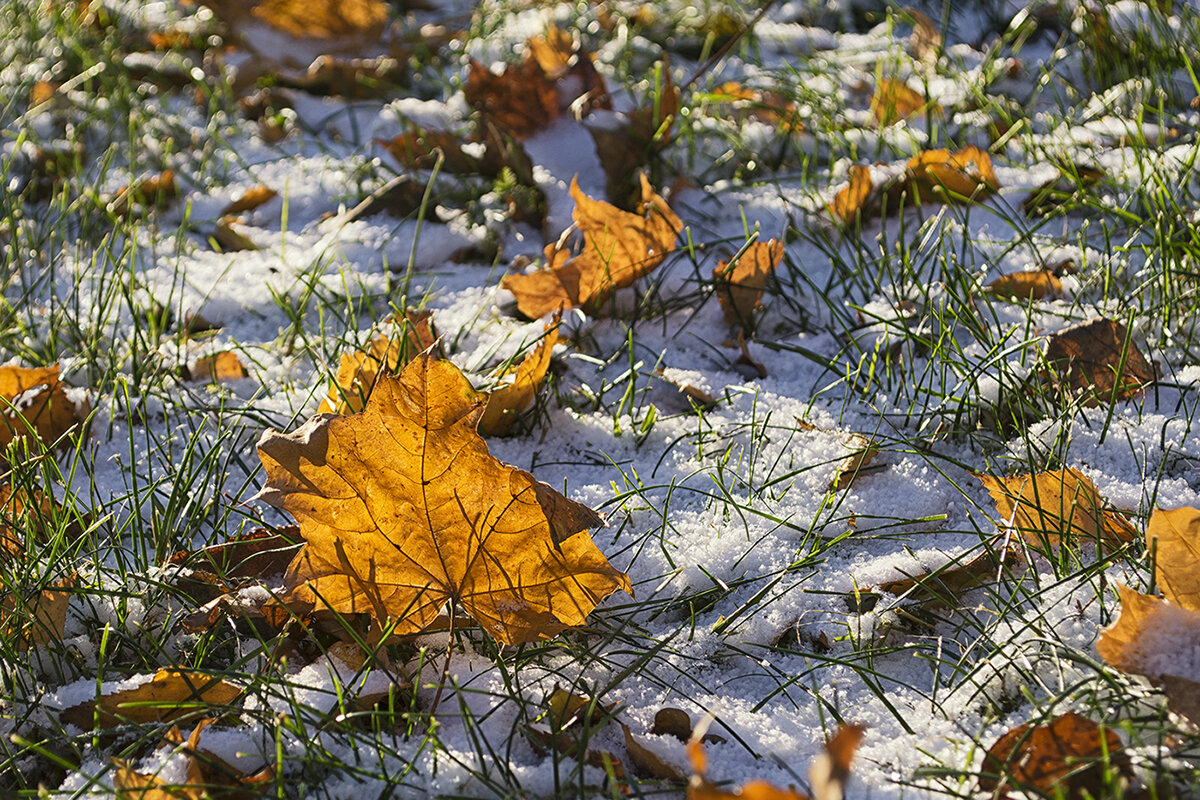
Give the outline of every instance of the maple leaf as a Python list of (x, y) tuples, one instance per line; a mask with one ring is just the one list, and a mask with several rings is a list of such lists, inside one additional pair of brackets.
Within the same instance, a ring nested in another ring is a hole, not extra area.
[(1063, 536), (1078, 541), (1091, 541), (1109, 549), (1134, 538), (1132, 528), (1119, 514), (1106, 513), (1096, 486), (1082, 473), (1072, 468), (1010, 477), (976, 476), (988, 491), (996, 505), (1002, 524), (1015, 530), (1033, 546), (1045, 552), (1056, 551)]
[(431, 359), (427, 353), (411, 362), (398, 377), (381, 375), (362, 413), (350, 416), (318, 415), (292, 434), (266, 431), (257, 446), (268, 478), (259, 497), (296, 517), (306, 543), (286, 574), (287, 601), (348, 614), (369, 613), (381, 622), (395, 618), (397, 635), (419, 633), (434, 624), (449, 602), (459, 606), (503, 644), (535, 641), (581, 623), (600, 600), (620, 588), (631, 593), (629, 577), (613, 568), (585, 532), (602, 521), (591, 509), (567, 499), (529, 474), (493, 458), (476, 429), (485, 402), (453, 363)]
[(436, 345), (437, 335), (432, 324), (432, 312), (407, 312), (403, 324), (392, 320), (392, 333), (377, 335), (365, 351), (351, 351), (342, 355), (335, 380), (326, 397), (317, 408), (320, 413), (348, 414), (361, 412), (380, 375), (395, 372), (417, 355)]
[(579, 189), (577, 179), (572, 180), (570, 191), (576, 203), (572, 219), (585, 239), (583, 252), (573, 258), (557, 244), (548, 245), (545, 251), (547, 266), (535, 273), (505, 276), (502, 286), (516, 296), (520, 313), (533, 320), (555, 311), (580, 306), (593, 311), (616, 290), (626, 287), (658, 267), (673, 249), (682, 224), (663, 198), (654, 193), (647, 179), (641, 175), (642, 201), (639, 213), (625, 212), (607, 203), (590, 198)]
[(970, 146), (954, 152), (944, 149), (923, 151), (909, 160), (907, 165), (906, 182), (915, 186), (923, 197), (935, 197), (942, 200), (965, 201), (980, 199), (999, 189), (999, 183), (992, 166), (991, 158), (987, 152), (975, 146)]
[(134, 688), (101, 695), (97, 698), (65, 709), (60, 714), (61, 721), (91, 731), (95, 725), (104, 729), (127, 723), (168, 722), (199, 711), (215, 708), (223, 709), (241, 694), (243, 690), (213, 676), (190, 670), (175, 668), (165, 668), (159, 670), (147, 681)]
[(15, 439), (29, 435), (48, 446), (54, 445), (74, 426), (85, 419), (90, 411), (85, 405), (78, 407), (68, 399), (59, 376), (59, 365), (41, 368), (26, 368), (14, 366), (0, 367), (0, 450), (4, 449)]
[(1135, 398), (1155, 379), (1155, 371), (1131, 340), (1126, 328), (1118, 322), (1104, 318), (1096, 318), (1064, 330), (1048, 338), (1044, 359), (1051, 383), (1066, 397), (1075, 398), (1087, 407)]
[(735, 262), (720, 261), (713, 271), (713, 279), (716, 285), (716, 292), (727, 322), (732, 325), (739, 324), (748, 329), (752, 327), (754, 313), (759, 306), (768, 276), (772, 274), (782, 260), (784, 249), (782, 243), (775, 238), (765, 242), (755, 242), (748, 246)]
[(1075, 800), (1105, 796), (1106, 766), (1127, 780), (1132, 773), (1130, 761), (1117, 734), (1074, 712), (1068, 712), (1043, 725), (1022, 724), (1006, 732), (986, 753), (978, 780), (980, 788), (995, 797), (1008, 798), (1010, 791), (1035, 792), (1041, 795), (1063, 797)]
[[(549, 367), (554, 345), (558, 340), (558, 318), (546, 328), (546, 332), (537, 345), (512, 372), (512, 380), (492, 390), (488, 395), (484, 412), (479, 422), (479, 430), (488, 435), (505, 436), (520, 412), (526, 409), (532, 401)], [(505, 378), (507, 372), (496, 377)]]

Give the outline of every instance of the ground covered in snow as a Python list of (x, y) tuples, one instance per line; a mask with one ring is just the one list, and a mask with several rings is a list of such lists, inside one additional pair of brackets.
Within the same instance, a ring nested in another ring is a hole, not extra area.
[[(62, 634), (31, 642), (18, 623), (0, 630), (0, 791), (90, 797), (114, 792), (119, 760), (166, 783), (185, 783), (187, 765), (158, 722), (131, 723), (99, 735), (63, 721), (59, 712), (177, 665), (215, 675), (246, 691), (203, 733), (201, 744), (248, 775), (271, 769), (263, 790), (284, 797), (681, 795), (684, 784), (634, 766), (620, 724), (576, 724), (574, 750), (537, 738), (556, 687), (612, 708), (637, 741), (685, 779), (691, 773), (682, 741), (650, 731), (664, 706), (711, 719), (708, 780), (733, 788), (753, 779), (805, 790), (808, 766), (841, 723), (866, 726), (847, 797), (972, 797), (985, 750), (1010, 727), (1072, 711), (1116, 729), (1133, 763), (1133, 785), (1186, 793), (1200, 778), (1187, 756), (1197, 742), (1151, 686), (1105, 665), (1094, 644), (1119, 611), (1116, 583), (1150, 591), (1152, 569), (1140, 535), (1153, 509), (1200, 505), (1197, 333), (1197, 84), (1190, 55), (1200, 51), (1200, 21), (1190, 3), (929, 5), (926, 21), (886, 3), (788, 0), (758, 11), (736, 4), (487, 2), (391, 13), (399, 30), (444, 29), (408, 38), (404, 79), (361, 97), (292, 87), (240, 47), (221, 51), (223, 30), (203, 6), (93, 2), (99, 23), (13, 1), (4, 5), (2, 275), (0, 358), (26, 367), (60, 363), (69, 394), (93, 411), (58, 447), (9, 456), (9, 484), (54, 495), (53, 535), (0, 565), (6, 620), (20, 620), (42, 590), (70, 579)], [(374, 660), (346, 656), (327, 632), (262, 638), (228, 617), (196, 630), (188, 562), (171, 556), (293, 520), (253, 498), (264, 482), (255, 444), (264, 431), (299, 428), (329, 391), (343, 353), (366, 347), (391, 315), (430, 310), (443, 352), (483, 389), (536, 346), (549, 319), (523, 319), (502, 278), (542, 267), (543, 249), (572, 225), (571, 181), (603, 200), (607, 165), (593, 134), (667, 98), (679, 86), (680, 109), (656, 140), (643, 168), (685, 227), (663, 266), (593, 308), (566, 310), (547, 380), (507, 437), (488, 437), (490, 451), (605, 516), (592, 539), (635, 590), (609, 596), (582, 627), (538, 643), (504, 648), (470, 625), (382, 646)], [(612, 110), (573, 106), (522, 138), (523, 168), (486, 176), (434, 160), (404, 165), (386, 143), (411, 130), (474, 137), (480, 114), (463, 95), (471, 58), (497, 73), (554, 25), (571, 34), (608, 88)], [(1073, 467), (1093, 482), (1106, 508), (1127, 518), (1138, 535), (1114, 548), (1072, 538), (1040, 551), (1013, 532), (977, 475), (1015, 476)], [(1118, 322), (1158, 375), (1143, 392), (1090, 404), (1053, 377), (1042, 356), (1052, 335), (1099, 316)], [(998, 189), (947, 202), (889, 202), (842, 220), (828, 208), (864, 165), (876, 185), (900, 179), (920, 152), (973, 146), (989, 152)], [(776, 238), (785, 252), (750, 320), (727, 322), (712, 271), (751, 241)], [(1020, 554), (966, 588), (936, 599), (895, 581), (945, 570), (1006, 547)], [(122, 215), (110, 200), (122, 185), (172, 169), (180, 196), (171, 204)], [(1052, 270), (1059, 287), (1038, 300), (987, 290), (1002, 274)], [(882, 119), (871, 100), (893, 78), (923, 96), (925, 107), (904, 119)], [(349, 212), (398, 175), (409, 175), (416, 199), (390, 215)], [(234, 222), (246, 250), (214, 237), (227, 206), (257, 184), (277, 192)], [(209, 381), (200, 358), (232, 351), (246, 375)], [(143, 48), (150, 32), (197, 33), (205, 47)], [(43, 180), (49, 151), (72, 153), (70, 174)], [(39, 80), (56, 84), (50, 101), (30, 101)], [(516, 214), (514, 197), (532, 197), (541, 214)], [(8, 508), (12, 530), (29, 530), (28, 514)]]

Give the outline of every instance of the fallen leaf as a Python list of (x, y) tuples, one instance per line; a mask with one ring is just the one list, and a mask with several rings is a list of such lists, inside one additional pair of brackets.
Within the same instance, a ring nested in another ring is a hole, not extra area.
[(782, 259), (784, 250), (782, 242), (772, 239), (767, 242), (755, 242), (749, 245), (732, 265), (727, 261), (720, 261), (712, 272), (717, 296), (728, 324), (740, 324), (746, 330), (751, 330), (755, 312), (759, 306), (768, 276), (772, 274)]
[(865, 726), (855, 725), (842, 725), (826, 743), (825, 752), (816, 758), (810, 766), (809, 778), (814, 794), (814, 800), (843, 800), (845, 785), (849, 778), (851, 766), (866, 730)]
[(518, 64), (506, 64), (502, 72), (497, 74), (473, 59), (469, 62), (468, 75), (464, 90), (467, 102), (480, 113), (486, 121), (503, 129), (518, 139), (524, 139), (547, 127), (559, 114), (559, 102), (556, 87), (533, 58), (527, 57)]
[(1149, 520), (1146, 535), (1148, 549), (1154, 556), (1156, 582), (1163, 594), (1171, 603), (1190, 610), (1200, 612), (1200, 510), (1190, 507), (1182, 507), (1171, 510), (1156, 509)]
[(604, 81), (595, 68), (591, 54), (584, 50), (578, 39), (553, 25), (544, 35), (530, 38), (526, 44), (528, 54), (537, 64), (548, 80), (556, 82), (560, 111), (566, 111), (569, 107), (576, 109), (576, 116), (583, 116), (593, 110), (610, 110), (612, 106)]
[(913, 30), (909, 40), (909, 51), (916, 60), (935, 64), (943, 43), (940, 28), (936, 23), (920, 10), (910, 6), (904, 9), (904, 13), (912, 19), (913, 25)]
[(871, 99), (870, 110), (880, 127), (886, 127), (920, 112), (928, 110), (940, 111), (940, 105), (929, 100), (922, 94), (909, 87), (903, 79), (887, 77), (880, 80)]
[(277, 192), (262, 184), (258, 184), (243, 192), (240, 196), (229, 203), (219, 212), (220, 216), (236, 215), (256, 209), (278, 196)]
[(904, 596), (919, 604), (956, 605), (963, 593), (983, 584), (1002, 578), (1004, 571), (1020, 565), (1023, 560), (1019, 550), (1010, 546), (1001, 551), (986, 549), (965, 563), (951, 561), (941, 568), (931, 570), (922, 574), (878, 584), (873, 590), (897, 596)]
[(135, 183), (118, 189), (112, 198), (104, 202), (107, 212), (117, 217), (125, 217), (135, 212), (140, 213), (153, 209), (165, 209), (173, 205), (179, 194), (173, 170), (167, 169), (156, 175), (145, 178)]
[[(488, 394), (485, 408), (478, 427), (481, 432), (489, 436), (504, 436), (517, 418), (532, 402), (549, 366), (553, 348), (558, 339), (558, 319), (547, 327), (543, 336), (536, 346), (511, 373), (511, 381), (494, 389)], [(507, 373), (502, 373), (499, 377), (506, 377)]]
[(580, 306), (593, 312), (618, 289), (626, 287), (658, 267), (674, 248), (682, 223), (661, 197), (654, 193), (644, 174), (641, 178), (642, 201), (639, 213), (625, 212), (607, 203), (591, 199), (579, 189), (577, 180), (573, 179), (570, 190), (576, 204), (573, 216), (575, 225), (584, 237), (583, 251), (573, 258), (557, 244), (548, 245), (545, 251), (547, 266), (531, 274), (506, 276), (502, 286), (516, 296), (520, 313), (533, 320), (555, 311)]
[(1023, 271), (1002, 275), (991, 282), (987, 288), (991, 294), (1016, 301), (1039, 300), (1060, 295), (1064, 286), (1051, 270), (1042, 269), (1034, 271)]
[(284, 573), (296, 554), (297, 543), (301, 537), (297, 526), (286, 526), (275, 532), (266, 528), (258, 528), (224, 543), (192, 551), (182, 551), (172, 556), (169, 563), (176, 566), (184, 566), (210, 575), (219, 580), (260, 579)]
[(924, 151), (910, 159), (907, 166), (906, 181), (909, 187), (915, 187), (923, 199), (949, 200), (958, 202), (979, 200), (999, 189), (999, 183), (993, 169), (991, 159), (987, 152), (973, 145), (952, 153), (946, 149)]
[(640, 774), (655, 778), (676, 782), (684, 782), (688, 779), (685, 771), (665, 759), (638, 739), (627, 724), (621, 723), (626, 750), (633, 765)]
[(720, 117), (731, 117), (739, 122), (748, 119), (753, 119), (776, 126), (787, 133), (796, 133), (804, 130), (804, 124), (799, 118), (798, 111), (794, 103), (784, 96), (774, 92), (751, 89), (736, 82), (725, 82), (712, 91), (711, 97), (725, 113), (719, 113)]
[(78, 407), (68, 399), (59, 376), (59, 365), (49, 367), (29, 368), (14, 366), (0, 367), (0, 450), (6, 448), (15, 440), (28, 435), (49, 447), (58, 443), (78, 423), (82, 423), (91, 411), (85, 405)]
[(739, 330), (736, 343), (740, 351), (740, 355), (730, 363), (732, 367), (748, 378), (756, 376), (760, 379), (768, 378), (768, 372), (765, 366), (751, 355), (748, 344), (743, 333)]
[(213, 355), (200, 358), (191, 367), (186, 370), (185, 379), (191, 381), (206, 381), (210, 383), (216, 383), (240, 380), (249, 376), (249, 373), (234, 351), (223, 351)]
[(432, 323), (432, 312), (418, 312), (408, 311), (403, 322), (391, 320), (392, 332), (374, 337), (366, 351), (352, 351), (342, 355), (336, 378), (327, 395), (318, 408), (319, 413), (351, 414), (361, 412), (381, 375), (396, 372), (420, 353), (434, 346), (438, 338)]
[(595, 114), (585, 119), (585, 125), (594, 142), (595, 148), (606, 178), (605, 190), (608, 200), (622, 210), (636, 211), (643, 201), (639, 176), (653, 159), (671, 140), (671, 130), (680, 110), (681, 94), (672, 81), (669, 65), (663, 64), (660, 70), (656, 66), (651, 74), (662, 74), (661, 84), (632, 111)]
[(693, 728), (690, 717), (686, 712), (681, 709), (670, 707), (665, 707), (656, 712), (654, 723), (650, 732), (655, 735), (670, 735), (682, 742), (686, 743), (691, 736)]
[(453, 363), (425, 356), (413, 360), (398, 377), (381, 374), (362, 414), (347, 416), (318, 415), (290, 435), (268, 430), (257, 444), (268, 479), (259, 497), (296, 517), (306, 542), (286, 576), (287, 601), (347, 614), (368, 612), (381, 622), (396, 618), (396, 635), (416, 634), (435, 624), (448, 603), (456, 604), (503, 644), (536, 641), (581, 623), (600, 600), (618, 589), (631, 592), (629, 577), (613, 568), (585, 532), (602, 521), (591, 509), (569, 500), (524, 472), (494, 459), (475, 430), (485, 402)]
[(986, 753), (979, 778), (980, 789), (997, 797), (1009, 797), (1011, 792), (1035, 792), (1041, 795), (1074, 799), (1107, 796), (1105, 772), (1127, 781), (1132, 775), (1130, 761), (1117, 734), (1074, 712), (1068, 712), (1043, 725), (1023, 724), (1005, 733)]
[(53, 583), (47, 588), (38, 589), (30, 598), (22, 597), (19, 592), (6, 591), (0, 601), (0, 633), (9, 639), (16, 638), (18, 651), (25, 651), (32, 645), (38, 645), (60, 640), (64, 637), (67, 613), (72, 590), (76, 582), (74, 576)]
[(199, 721), (185, 742), (177, 726), (173, 726), (163, 735), (164, 743), (184, 759), (183, 782), (165, 781), (156, 774), (140, 772), (121, 759), (113, 759), (116, 768), (113, 774), (114, 786), (118, 800), (200, 800), (204, 798), (217, 797), (233, 800), (251, 800), (262, 797), (267, 784), (274, 780), (275, 770), (269, 765), (252, 775), (235, 768), (215, 753), (201, 748), (200, 743), (201, 734), (216, 721), (212, 718)]
[(1111, 523), (1105, 514), (1099, 492), (1088, 477), (1074, 468), (1010, 477), (999, 477), (981, 474), (976, 476), (988, 491), (997, 507), (1002, 527), (1012, 529), (1024, 537), (1028, 543), (1045, 553), (1056, 552), (1062, 539), (1066, 537), (1069, 542), (1091, 542), (1109, 550), (1131, 540), (1129, 527)]
[(168, 722), (203, 711), (222, 711), (242, 693), (242, 689), (227, 683), (214, 676), (191, 670), (176, 668), (165, 668), (157, 671), (150, 680), (134, 688), (107, 694), (63, 710), (59, 715), (62, 721), (87, 731), (95, 727), (109, 728), (129, 723)]
[(1063, 395), (1077, 400), (1088, 408), (1134, 398), (1155, 380), (1155, 371), (1132, 341), (1125, 327), (1119, 323), (1105, 318), (1095, 318), (1048, 337), (1044, 359), (1050, 381)]
[(211, 238), (216, 244), (220, 252), (232, 252), (255, 251), (262, 249), (231, 217), (221, 217), (212, 231)]
[(861, 214), (865, 220), (867, 215), (865, 210), (873, 189), (873, 183), (869, 168), (862, 165), (851, 165), (849, 172), (849, 183), (836, 194), (833, 200), (828, 206), (831, 215), (843, 225), (850, 225)]

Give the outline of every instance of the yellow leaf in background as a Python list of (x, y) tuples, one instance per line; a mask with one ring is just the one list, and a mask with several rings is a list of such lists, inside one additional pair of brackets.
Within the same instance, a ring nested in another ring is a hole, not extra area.
[(60, 714), (61, 721), (91, 731), (94, 725), (103, 728), (115, 727), (129, 722), (138, 723), (167, 722), (206, 711), (222, 711), (242, 693), (242, 689), (227, 683), (215, 676), (180, 668), (165, 668), (157, 671), (151, 680), (134, 688), (115, 692), (63, 710)]
[(507, 644), (534, 641), (582, 624), (598, 602), (619, 588), (631, 593), (629, 578), (611, 566), (585, 531), (603, 522), (591, 509), (567, 499), (529, 474), (493, 458), (476, 429), (485, 401), (452, 362), (432, 359), (427, 353), (409, 363), (398, 377), (381, 374), (362, 414), (315, 417), (291, 435), (268, 430), (257, 445), (268, 479), (259, 497), (296, 517), (306, 542), (285, 576), (286, 601), (348, 614), (369, 613), (381, 622), (397, 619), (396, 635), (416, 634), (436, 623), (448, 603), (458, 605), (496, 639)]
[(748, 329), (752, 326), (754, 314), (759, 305), (768, 278), (781, 262), (784, 252), (783, 243), (775, 239), (764, 242), (754, 242), (744, 251), (739, 259), (732, 265), (727, 261), (720, 261), (712, 272), (718, 299), (722, 307), (726, 321), (730, 324), (739, 324)]
[(1190, 610), (1200, 612), (1200, 510), (1190, 507), (1183, 507), (1171, 510), (1156, 509), (1151, 516), (1146, 533), (1148, 551), (1154, 554), (1155, 572), (1156, 581), (1164, 596), (1172, 603)]
[(1049, 372), (1050, 380), (1064, 397), (1077, 401), (1088, 407), (1136, 397), (1155, 380), (1155, 370), (1132, 341), (1125, 326), (1105, 318), (1097, 318), (1066, 329), (1048, 337), (1044, 360)]
[(487, 436), (505, 436), (514, 421), (532, 402), (550, 364), (553, 347), (558, 340), (557, 321), (548, 326), (544, 335), (533, 351), (529, 353), (515, 370), (511, 382), (492, 390), (488, 395), (485, 409), (479, 423), (479, 430)]
[(1011, 273), (1000, 276), (988, 285), (988, 291), (994, 295), (1015, 300), (1038, 300), (1062, 294), (1062, 282), (1049, 270), (1037, 270)]
[(582, 306), (593, 310), (616, 290), (632, 285), (637, 279), (654, 271), (674, 248), (682, 223), (663, 198), (654, 192), (643, 174), (641, 180), (642, 201), (638, 213), (625, 212), (607, 203), (590, 198), (579, 189), (577, 180), (572, 180), (571, 193), (576, 203), (573, 216), (575, 224), (584, 237), (583, 251), (573, 258), (555, 244), (546, 247), (547, 266), (532, 274), (508, 275), (501, 284), (515, 295), (520, 313), (532, 319), (567, 308)]
[(415, 357), (436, 344), (437, 336), (432, 324), (432, 312), (416, 312), (408, 311), (404, 323), (392, 322), (393, 332), (375, 337), (365, 351), (351, 351), (342, 355), (336, 377), (326, 397), (317, 408), (319, 413), (351, 414), (361, 412), (380, 375), (395, 372)]
[(989, 154), (974, 145), (952, 153), (946, 149), (923, 151), (909, 160), (907, 168), (907, 182), (916, 186), (922, 195), (930, 194), (945, 200), (980, 199), (999, 189), (999, 182), (994, 172)]
[(1065, 535), (1070, 540), (1096, 543), (1110, 549), (1131, 539), (1129, 526), (1113, 523), (1106, 517), (1099, 494), (1094, 485), (1084, 474), (1073, 468), (1033, 474), (1026, 474), (1010, 477), (976, 476), (988, 491), (996, 505), (1002, 526), (1011, 527), (1036, 548), (1048, 553), (1056, 550)]
[(850, 225), (861, 212), (865, 218), (865, 208), (873, 188), (873, 183), (869, 168), (862, 165), (852, 165), (849, 171), (849, 184), (837, 193), (828, 208), (832, 216), (844, 225)]
[(1106, 767), (1113, 767), (1124, 781), (1132, 775), (1130, 760), (1114, 730), (1106, 729), (1074, 712), (1068, 712), (1043, 725), (1023, 724), (1008, 731), (987, 751), (979, 778), (980, 788), (994, 797), (1009, 797), (1009, 791), (1068, 798), (1075, 800), (1107, 796)]
[(254, 210), (275, 198), (279, 194), (274, 190), (260, 183), (249, 189), (225, 206), (220, 212), (220, 216), (234, 215)]
[(887, 126), (927, 109), (940, 110), (938, 104), (928, 101), (925, 96), (909, 87), (902, 78), (883, 78), (877, 85), (869, 107), (881, 128)]
[(59, 365), (41, 368), (27, 368), (15, 366), (0, 367), (0, 450), (6, 448), (13, 440), (29, 435), (50, 447), (79, 422), (87, 417), (89, 410), (86, 406), (79, 408), (68, 399), (59, 376)]
[(216, 383), (240, 380), (249, 376), (249, 373), (234, 351), (223, 351), (213, 355), (199, 358), (187, 372), (187, 379), (193, 381), (207, 381), (211, 383)]
[(377, 39), (388, 21), (389, 5), (382, 0), (263, 0), (253, 6), (250, 13), (259, 20), (279, 30), (299, 38), (329, 38), (353, 36), (364, 40)]

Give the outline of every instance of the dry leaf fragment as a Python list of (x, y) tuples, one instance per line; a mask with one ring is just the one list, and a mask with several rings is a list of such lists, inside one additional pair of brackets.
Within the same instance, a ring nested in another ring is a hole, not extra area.
[(987, 152), (977, 147), (969, 146), (953, 153), (946, 149), (924, 151), (910, 159), (907, 166), (906, 183), (916, 188), (923, 198), (928, 197), (956, 201), (981, 199), (999, 189), (999, 183), (992, 166), (991, 158)]
[(232, 351), (222, 351), (213, 355), (200, 358), (185, 372), (185, 380), (194, 381), (206, 381), (210, 383), (217, 383), (240, 380), (249, 376), (249, 372), (240, 360), (236, 353)]
[(454, 364), (425, 355), (411, 361), (398, 378), (381, 374), (362, 414), (347, 416), (318, 415), (290, 435), (268, 430), (257, 445), (268, 479), (259, 497), (296, 517), (306, 542), (286, 575), (287, 601), (344, 613), (370, 613), (380, 622), (396, 618), (398, 636), (420, 632), (436, 622), (448, 603), (457, 604), (499, 641), (508, 644), (538, 640), (581, 623), (600, 600), (617, 589), (632, 590), (628, 577), (611, 566), (585, 531), (602, 523), (595, 512), (560, 495), (528, 473), (494, 459), (476, 429), (485, 402)]
[(1125, 327), (1118, 322), (1104, 318), (1097, 318), (1066, 329), (1048, 338), (1044, 360), (1049, 371), (1050, 380), (1064, 396), (1075, 398), (1088, 407), (1134, 398), (1155, 380), (1155, 371), (1132, 341)]
[(1154, 553), (1156, 582), (1164, 595), (1171, 603), (1190, 610), (1200, 612), (1200, 510), (1190, 507), (1182, 507), (1171, 510), (1156, 509), (1149, 520), (1146, 535), (1148, 549)]
[(1036, 548), (1048, 553), (1057, 551), (1061, 539), (1066, 536), (1069, 541), (1092, 542), (1106, 548), (1114, 548), (1131, 539), (1129, 526), (1110, 521), (1104, 511), (1099, 493), (1089, 478), (1078, 470), (1072, 468), (1033, 474), (1024, 474), (1011, 477), (998, 477), (980, 474), (976, 476), (988, 491), (996, 505), (1003, 526), (1015, 530)]
[(217, 720), (209, 718), (199, 721), (185, 742), (177, 726), (173, 726), (163, 735), (164, 743), (180, 751), (184, 761), (183, 782), (165, 781), (157, 775), (140, 772), (121, 759), (113, 759), (116, 769), (112, 775), (118, 800), (199, 800), (212, 797), (228, 798), (228, 800), (250, 800), (263, 796), (265, 785), (273, 781), (275, 776), (274, 769), (269, 765), (252, 775), (234, 768), (217, 755), (200, 747), (201, 734)]
[(66, 709), (60, 713), (60, 719), (65, 723), (74, 725), (86, 731), (94, 727), (109, 728), (129, 723), (169, 722), (205, 710), (223, 710), (241, 694), (243, 690), (214, 676), (195, 671), (176, 668), (165, 668), (157, 671), (150, 680), (134, 688), (107, 694)]
[(898, 596), (904, 595), (920, 604), (955, 605), (964, 592), (990, 581), (996, 580), (1003, 570), (1014, 568), (1022, 563), (1023, 559), (1018, 548), (1010, 546), (1000, 551), (988, 548), (965, 563), (952, 561), (942, 568), (929, 571), (923, 574), (878, 584), (875, 590)]
[(545, 333), (537, 345), (512, 372), (512, 381), (494, 389), (488, 394), (486, 407), (479, 423), (479, 431), (490, 436), (504, 436), (519, 414), (530, 405), (549, 367), (553, 348), (558, 339), (558, 319), (547, 326)]
[(276, 191), (262, 184), (257, 184), (244, 192), (238, 197), (225, 206), (220, 212), (219, 216), (235, 215), (254, 210), (267, 203), (278, 195)]
[(875, 441), (860, 433), (840, 429), (832, 430), (821, 428), (802, 419), (795, 418), (797, 428), (806, 433), (817, 433), (835, 439), (838, 445), (850, 453), (836, 462), (837, 469), (828, 486), (828, 491), (836, 491), (843, 488), (848, 488), (864, 468), (868, 466), (878, 453), (879, 448)]
[(851, 165), (849, 172), (849, 183), (836, 194), (833, 200), (828, 206), (831, 215), (843, 225), (850, 225), (861, 212), (866, 217), (865, 209), (873, 188), (873, 183), (869, 167), (861, 165)]
[(68, 399), (59, 376), (59, 366), (28, 368), (13, 366), (0, 367), (0, 451), (17, 439), (28, 435), (48, 446), (53, 446), (74, 426), (86, 419), (91, 410), (84, 404), (79, 408)]
[(283, 574), (295, 555), (300, 533), (296, 526), (285, 526), (276, 532), (266, 528), (258, 528), (224, 543), (196, 550), (176, 553), (170, 560), (171, 565), (184, 566), (207, 573), (220, 580), (258, 579)]
[(362, 410), (380, 375), (394, 373), (420, 353), (436, 345), (437, 335), (432, 322), (432, 311), (416, 312), (408, 311), (403, 322), (391, 321), (393, 332), (374, 337), (366, 351), (352, 351), (342, 355), (335, 380), (327, 396), (318, 407), (318, 413), (356, 414)]
[(1046, 796), (1059, 796), (1077, 800), (1105, 795), (1106, 771), (1112, 770), (1121, 779), (1128, 780), (1132, 773), (1130, 761), (1117, 734), (1074, 712), (1068, 712), (1043, 725), (1023, 724), (1005, 733), (989, 750), (984, 759), (979, 780), (980, 789), (1000, 797), (1009, 797), (1011, 792), (1034, 792)]
[(530, 274), (506, 276), (502, 285), (515, 295), (520, 313), (532, 320), (562, 309), (581, 306), (593, 311), (616, 290), (626, 287), (658, 267), (674, 247), (683, 223), (641, 175), (642, 200), (639, 213), (625, 212), (607, 203), (590, 198), (579, 189), (577, 180), (573, 179), (570, 190), (576, 204), (572, 219), (584, 238), (583, 251), (573, 258), (556, 244), (546, 246), (547, 267)]
[(1002, 275), (990, 283), (987, 288), (991, 294), (1016, 301), (1039, 300), (1060, 295), (1063, 288), (1061, 281), (1051, 270), (1044, 269), (1032, 271), (1023, 271)]
[(772, 274), (782, 260), (784, 250), (782, 242), (772, 239), (767, 242), (754, 242), (747, 247), (736, 262), (720, 261), (713, 271), (713, 275), (717, 296), (723, 310), (726, 321), (730, 324), (740, 324), (743, 328), (751, 329), (755, 311), (759, 306), (768, 276)]
[(927, 109), (936, 111), (940, 110), (938, 104), (929, 100), (922, 94), (909, 87), (903, 79), (888, 77), (882, 79), (877, 85), (871, 100), (870, 109), (880, 127), (885, 127)]

